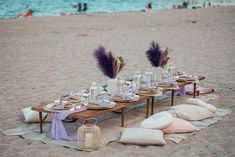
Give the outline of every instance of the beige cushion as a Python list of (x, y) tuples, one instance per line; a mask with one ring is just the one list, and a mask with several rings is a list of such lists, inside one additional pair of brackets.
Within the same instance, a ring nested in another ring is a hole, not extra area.
[(179, 110), (170, 109), (166, 111), (169, 112), (171, 114), (172, 114), (173, 117), (186, 120), (190, 120), (190, 115), (189, 114)]
[[(24, 108), (22, 111), (25, 119), (25, 122), (30, 123), (35, 122), (39, 122), (39, 112), (35, 111), (32, 110), (31, 107), (26, 107), (28, 108)], [(51, 114), (45, 113), (42, 112), (42, 118), (43, 120), (46, 116), (46, 120), (45, 118), (44, 122), (51, 122), (52, 120)]]
[(163, 132), (161, 130), (157, 130), (141, 128), (126, 128), (124, 129), (123, 129), (121, 137), (119, 141), (119, 142), (124, 143), (130, 144), (147, 145), (165, 145), (166, 143), (163, 137)]
[(188, 104), (198, 105), (199, 106), (204, 107), (211, 111), (211, 112), (215, 112), (216, 111), (216, 107), (203, 101), (199, 99), (194, 98), (190, 98), (188, 99), (187, 99), (185, 103)]
[(199, 129), (189, 122), (185, 120), (177, 118), (173, 118), (173, 120), (171, 124), (167, 127), (161, 130), (165, 133), (187, 133), (192, 132), (200, 130)]
[(153, 115), (143, 121), (140, 125), (140, 127), (144, 128), (155, 129), (161, 129), (167, 127), (172, 122), (173, 118), (171, 114), (165, 111), (161, 112), (160, 112)]
[(189, 116), (188, 119), (189, 120), (202, 120), (208, 118), (213, 117), (213, 113), (209, 110), (203, 107), (198, 106), (189, 104), (182, 104), (180, 105), (172, 106), (167, 109), (170, 110), (177, 110), (179, 112), (185, 113)]

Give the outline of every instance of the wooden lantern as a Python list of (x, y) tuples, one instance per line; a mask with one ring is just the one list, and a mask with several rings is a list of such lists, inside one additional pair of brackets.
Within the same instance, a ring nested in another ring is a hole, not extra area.
[[(80, 148), (87, 149), (98, 149), (100, 146), (101, 137), (101, 133), (100, 128), (96, 125), (97, 121), (97, 119), (93, 118), (88, 119), (84, 120), (83, 125), (78, 128), (77, 135), (77, 143)], [(93, 124), (92, 122), (93, 120)]]

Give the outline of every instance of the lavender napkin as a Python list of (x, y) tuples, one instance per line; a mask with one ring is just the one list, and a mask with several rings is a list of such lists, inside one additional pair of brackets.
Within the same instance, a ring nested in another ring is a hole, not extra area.
[(75, 112), (79, 112), (87, 109), (83, 108), (78, 110), (72, 111), (56, 112), (53, 113), (53, 117), (51, 129), (52, 139), (55, 140), (63, 140), (72, 141), (76, 141), (76, 135), (68, 135), (64, 127), (62, 120), (63, 120), (71, 114)]
[(57, 102), (52, 104), (54, 105), (50, 108), (53, 109), (63, 109), (64, 108), (64, 104), (61, 102)]
[(163, 79), (163, 82), (171, 85), (174, 84), (175, 80), (171, 77), (166, 77), (168, 78)]
[(177, 96), (184, 96), (186, 94), (185, 87), (181, 87), (177, 92)]

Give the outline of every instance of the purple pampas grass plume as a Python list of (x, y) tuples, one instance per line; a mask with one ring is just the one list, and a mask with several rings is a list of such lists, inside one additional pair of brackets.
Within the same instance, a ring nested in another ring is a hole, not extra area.
[(105, 48), (101, 46), (99, 47), (95, 50), (94, 51), (94, 55), (97, 61), (98, 68), (102, 71), (104, 75), (108, 77), (113, 79), (114, 78), (115, 78), (117, 74), (115, 74), (113, 68), (113, 64), (115, 59), (112, 54), (112, 52), (106, 52)]
[(162, 53), (162, 51), (158, 43), (155, 43), (154, 40), (151, 44), (150, 48), (146, 51), (146, 55), (148, 59), (152, 65), (152, 66), (157, 67), (161, 66), (160, 65), (160, 60)]

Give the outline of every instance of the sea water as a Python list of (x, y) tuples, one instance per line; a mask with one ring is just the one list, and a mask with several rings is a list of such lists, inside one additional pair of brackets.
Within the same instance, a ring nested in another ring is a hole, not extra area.
[[(96, 13), (102, 13), (123, 12), (142, 11), (146, 9), (146, 5), (150, 2), (152, 3), (153, 13), (163, 9), (169, 9), (173, 8), (173, 5), (177, 6), (182, 4), (182, 0), (126, 0), (0, 0), (0, 19), (7, 18), (15, 18), (20, 13), (26, 12), (26, 4), (34, 11), (33, 16), (59, 16), (61, 12), (68, 14), (77, 14), (77, 9), (71, 6), (80, 3), (87, 3), (88, 7), (87, 14)], [(222, 6), (227, 5), (235, 5), (235, 0), (210, 0), (211, 5), (218, 5)], [(206, 2), (206, 6), (208, 6), (208, 0), (189, 0), (189, 9), (193, 6), (198, 6), (202, 7), (204, 2)]]

